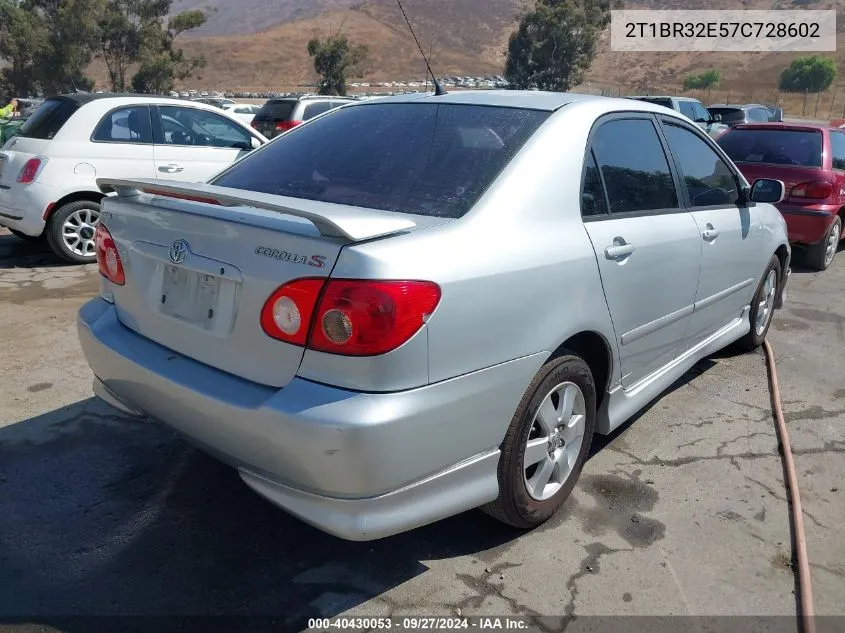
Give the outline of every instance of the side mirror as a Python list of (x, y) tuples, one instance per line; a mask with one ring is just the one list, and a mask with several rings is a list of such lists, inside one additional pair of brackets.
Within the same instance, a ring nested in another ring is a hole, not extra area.
[(255, 150), (256, 149), (260, 148), (263, 144), (259, 139), (255, 137), (251, 137), (251, 149)]
[(749, 195), (749, 200), (755, 202), (776, 204), (782, 201), (785, 196), (785, 187), (782, 181), (771, 179), (759, 179), (754, 182)]
[(712, 121), (715, 122), (721, 122), (722, 120), (722, 115), (720, 114), (716, 114), (712, 115)]

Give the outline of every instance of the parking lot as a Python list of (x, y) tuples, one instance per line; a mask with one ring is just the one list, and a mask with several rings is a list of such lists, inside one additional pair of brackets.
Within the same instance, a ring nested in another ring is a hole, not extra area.
[[(564, 511), (540, 529), (522, 535), (475, 511), (400, 536), (369, 543), (343, 542), (304, 525), (251, 493), (231, 469), (202, 454), (156, 423), (127, 420), (91, 397), (91, 375), (76, 341), (76, 309), (97, 291), (96, 266), (64, 266), (44, 247), (24, 242), (0, 229), (0, 320), (3, 324), (0, 424), (0, 621), (18, 616), (48, 627), (60, 615), (267, 615), (290, 627), (304, 628), (309, 617), (354, 613), (363, 615), (586, 614), (794, 614), (796, 606), (789, 518), (762, 354), (736, 355), (726, 352), (702, 362), (638, 417), (611, 437), (601, 439)], [(845, 396), (845, 256), (840, 255), (829, 272), (817, 274), (794, 269), (784, 310), (777, 315), (770, 339), (777, 355), (785, 410), (799, 471), (818, 615), (845, 614)]]

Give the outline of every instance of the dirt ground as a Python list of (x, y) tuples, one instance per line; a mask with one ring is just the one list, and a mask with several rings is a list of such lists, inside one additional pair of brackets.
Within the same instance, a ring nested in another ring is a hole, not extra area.
[[(309, 617), (340, 615), (477, 615), (794, 615), (796, 607), (789, 518), (762, 354), (721, 353), (700, 363), (638, 417), (611, 437), (600, 439), (574, 493), (559, 516), (532, 533), (518, 534), (475, 511), (396, 537), (372, 543), (349, 543), (327, 536), (297, 521), (250, 492), (231, 469), (200, 453), (156, 423), (127, 420), (92, 397), (90, 372), (77, 344), (76, 309), (97, 291), (97, 268), (60, 265), (42, 246), (28, 244), (0, 230), (0, 319), (3, 349), (0, 353), (0, 625), (22, 618), (39, 630), (66, 629), (59, 615), (272, 615), (282, 628), (304, 629)], [(784, 403), (801, 482), (817, 613), (845, 616), (845, 346), (845, 251), (822, 275), (794, 268), (785, 309), (778, 313), (770, 337), (777, 356)]]

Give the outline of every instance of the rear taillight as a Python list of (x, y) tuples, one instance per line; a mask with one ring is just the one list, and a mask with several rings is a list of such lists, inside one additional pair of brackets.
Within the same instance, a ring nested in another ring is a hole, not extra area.
[(292, 120), (288, 121), (283, 121), (276, 124), (275, 129), (281, 132), (287, 131), (294, 128), (302, 123), (302, 121), (296, 120)]
[(261, 313), (261, 327), (271, 337), (327, 353), (351, 356), (370, 356), (384, 354), (401, 346), (419, 331), (439, 303), (441, 293), (438, 285), (428, 281), (386, 281), (299, 279), (283, 286), (272, 294)]
[(790, 196), (793, 197), (815, 199), (823, 200), (829, 198), (833, 193), (834, 188), (831, 183), (824, 181), (812, 181), (798, 184), (791, 189)]
[(16, 179), (17, 182), (23, 184), (29, 184), (35, 181), (44, 164), (46, 163), (46, 159), (40, 158), (30, 158), (24, 165)]
[(266, 302), (261, 313), (261, 326), (265, 333), (276, 339), (302, 346), (306, 343), (312, 315), (325, 280), (309, 278), (296, 280), (284, 285), (275, 291)]
[(98, 223), (95, 235), (96, 256), (100, 273), (108, 280), (117, 285), (124, 285), (125, 281), (125, 276), (122, 262), (115, 243), (107, 228), (102, 223)]

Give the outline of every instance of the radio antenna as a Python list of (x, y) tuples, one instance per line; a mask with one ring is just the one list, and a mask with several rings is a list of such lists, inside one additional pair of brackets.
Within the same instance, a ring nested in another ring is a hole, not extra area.
[(409, 28), (421, 55), (425, 62), (428, 72), (431, 76), (435, 87), (435, 96), (442, 96), (447, 94), (447, 92), (439, 83), (431, 68), (429, 61), (422, 48), (409, 19), (402, 5), (400, 0), (396, 0), (399, 7)]

